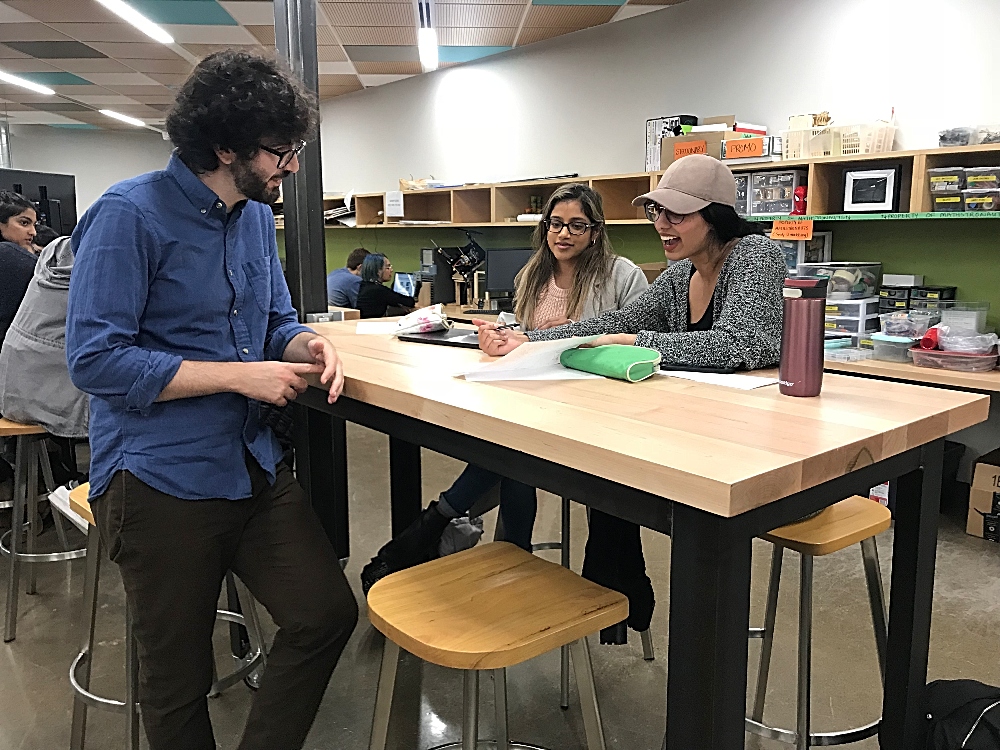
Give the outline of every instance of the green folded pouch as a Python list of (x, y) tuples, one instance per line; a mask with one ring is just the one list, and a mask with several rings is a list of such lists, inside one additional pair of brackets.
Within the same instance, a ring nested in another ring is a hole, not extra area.
[(615, 344), (588, 348), (577, 348), (564, 351), (560, 357), (560, 362), (565, 367), (630, 382), (639, 382), (651, 376), (659, 367), (662, 355), (655, 350), (643, 347)]

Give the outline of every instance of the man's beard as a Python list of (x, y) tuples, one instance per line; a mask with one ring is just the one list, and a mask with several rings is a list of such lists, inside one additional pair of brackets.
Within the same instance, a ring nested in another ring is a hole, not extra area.
[[(230, 167), (235, 185), (238, 191), (249, 199), (269, 205), (274, 203), (280, 196), (280, 185), (274, 188), (268, 186), (268, 180), (264, 179), (254, 170), (252, 160), (237, 157)], [(292, 173), (286, 170), (282, 170), (273, 176), (283, 178)]]

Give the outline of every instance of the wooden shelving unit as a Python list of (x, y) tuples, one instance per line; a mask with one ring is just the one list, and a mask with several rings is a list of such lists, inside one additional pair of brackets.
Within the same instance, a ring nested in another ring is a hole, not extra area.
[[(946, 166), (991, 166), (1000, 164), (1000, 144), (872, 154), (730, 165), (734, 172), (741, 173), (802, 168), (808, 171), (808, 218), (818, 221), (836, 222), (843, 221), (953, 219), (959, 220), (1000, 219), (1000, 212), (932, 213), (926, 169)], [(400, 228), (436, 226), (499, 227), (530, 226), (534, 224), (514, 221), (518, 214), (527, 213), (533, 196), (539, 196), (543, 204), (559, 186), (577, 182), (589, 184), (602, 196), (608, 225), (646, 224), (643, 209), (631, 206), (632, 199), (654, 188), (663, 172), (651, 172), (517, 182), (469, 185), (456, 188), (404, 192), (404, 217), (386, 220), (385, 214), (385, 193), (358, 194), (356, 198), (357, 227)], [(900, 212), (885, 214), (840, 214), (843, 204), (843, 169), (848, 168), (875, 168), (898, 166), (902, 169)], [(747, 218), (754, 221), (772, 221), (781, 217), (756, 216)]]

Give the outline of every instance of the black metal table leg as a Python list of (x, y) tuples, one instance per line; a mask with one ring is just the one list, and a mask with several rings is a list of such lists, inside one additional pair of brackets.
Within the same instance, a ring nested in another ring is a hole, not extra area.
[(879, 738), (881, 750), (907, 750), (924, 746), (923, 702), (927, 671), (944, 441), (940, 439), (924, 446), (921, 451), (922, 470), (899, 477), (893, 549), (885, 692), (882, 723)]
[(680, 504), (674, 504), (671, 552), (667, 708), (667, 746), (672, 750), (732, 750), (744, 747), (744, 713), (746, 697), (750, 588), (751, 539), (739, 518), (726, 519)]
[(395, 537), (403, 531), (415, 520), (422, 510), (422, 488), (420, 446), (394, 437), (390, 436), (390, 480), (392, 536)]
[(306, 408), (296, 405), (295, 424), (296, 474), (339, 558), (346, 559), (350, 553), (348, 498), (346, 420), (311, 408)]

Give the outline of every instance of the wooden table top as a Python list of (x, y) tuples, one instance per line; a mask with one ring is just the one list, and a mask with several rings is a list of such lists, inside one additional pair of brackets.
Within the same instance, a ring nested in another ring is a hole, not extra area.
[(345, 364), (345, 394), (351, 398), (502, 445), (723, 516), (733, 516), (848, 473), (855, 468), (904, 452), (987, 419), (989, 397), (956, 391), (828, 374), (819, 398), (783, 397), (775, 386), (745, 391), (659, 376), (634, 384), (611, 380), (468, 382), (453, 375), (489, 358), (476, 350), (402, 342), (388, 335), (356, 335), (354, 321), (313, 325), (314, 329), (333, 340)]
[(852, 363), (827, 361), (824, 365), (825, 370), (889, 378), (929, 385), (943, 385), (989, 392), (1000, 392), (1000, 370), (995, 369), (987, 372), (964, 372), (923, 367), (919, 367), (911, 363), (899, 363), (870, 359)]

